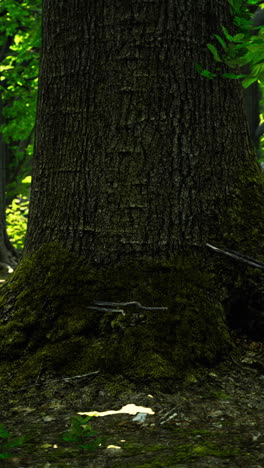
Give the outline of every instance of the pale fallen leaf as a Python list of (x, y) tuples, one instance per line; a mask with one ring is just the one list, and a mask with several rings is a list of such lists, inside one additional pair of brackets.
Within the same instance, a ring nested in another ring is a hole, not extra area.
[(142, 406), (138, 406), (134, 404), (129, 404), (124, 406), (119, 410), (112, 410), (101, 412), (97, 411), (83, 412), (79, 412), (77, 413), (81, 415), (92, 416), (97, 416), (95, 417), (101, 416), (105, 416), (115, 414), (120, 414), (125, 413), (134, 415), (138, 413), (155, 414), (155, 413), (151, 408), (147, 408)]

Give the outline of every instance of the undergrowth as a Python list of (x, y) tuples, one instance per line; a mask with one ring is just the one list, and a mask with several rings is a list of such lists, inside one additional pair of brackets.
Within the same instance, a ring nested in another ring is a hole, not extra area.
[[(83, 417), (78, 415), (72, 417), (70, 429), (63, 434), (61, 438), (64, 443), (74, 445), (74, 447), (82, 450), (83, 451), (95, 451), (98, 447), (102, 445), (103, 440), (101, 437), (97, 437), (96, 431), (93, 431), (91, 425), (88, 423), (92, 417), (92, 416)], [(0, 424), (0, 460), (7, 459), (13, 456), (11, 452), (13, 448), (21, 446), (29, 442), (29, 438), (25, 436), (14, 437), (3, 424)]]

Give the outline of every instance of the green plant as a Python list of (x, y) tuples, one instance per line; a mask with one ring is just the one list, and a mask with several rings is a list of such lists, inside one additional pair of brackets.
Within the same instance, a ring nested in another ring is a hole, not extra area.
[(71, 426), (69, 430), (63, 434), (62, 439), (66, 442), (72, 443), (73, 444), (84, 450), (95, 451), (102, 443), (102, 439), (99, 437), (96, 438), (96, 431), (93, 431), (90, 425), (87, 424), (93, 416), (82, 417), (77, 415), (72, 417)]
[(259, 0), (228, 0), (234, 17), (234, 25), (238, 31), (235, 35), (231, 35), (224, 26), (221, 26), (224, 38), (215, 33), (214, 35), (222, 49), (220, 53), (213, 44), (206, 44), (217, 63), (224, 63), (233, 69), (244, 67), (245, 65), (249, 65), (250, 69), (250, 73), (222, 73), (221, 68), (216, 68), (216, 73), (203, 69), (200, 64), (195, 64), (196, 70), (203, 76), (209, 79), (213, 79), (221, 74), (224, 78), (239, 79), (243, 78), (242, 85), (245, 89), (256, 81), (264, 82), (264, 47), (263, 34), (264, 30), (263, 25), (257, 26), (253, 29), (260, 31), (257, 35), (252, 34), (252, 16), (249, 11), (248, 6), (253, 5), (261, 6)]
[(12, 243), (16, 249), (21, 250), (23, 249), (24, 241), (26, 233), (27, 224), (27, 220), (29, 201), (27, 197), (22, 196), (18, 196), (13, 200), (11, 204), (6, 210), (6, 215), (7, 231)]
[[(12, 0), (1, 0), (0, 48), (1, 48), (0, 83), (1, 98), (3, 105), (2, 111), (4, 118), (1, 122), (0, 129), (5, 141), (13, 146), (15, 153), (15, 165), (21, 167), (26, 152), (27, 156), (32, 156), (32, 144), (31, 137), (33, 130), (35, 119), (35, 112), (38, 81), (39, 56), (41, 29), (41, 0), (26, 0), (22, 2), (15, 2)], [(29, 171), (24, 167), (25, 174)], [(24, 142), (23, 146), (20, 142)]]
[(8, 162), (8, 175), (5, 188), (8, 204), (20, 194), (24, 195), (23, 190), (23, 179), (29, 175), (31, 170), (31, 160), (33, 152), (35, 119), (38, 82), (39, 58), (41, 35), (41, 0), (25, 0), (21, 1), (7, 0), (0, 0), (1, 19), (0, 24), (0, 84), (1, 106), (0, 131), (2, 138), (7, 145)]
[(12, 436), (7, 430), (3, 424), (0, 424), (0, 460), (6, 459), (11, 457), (13, 455), (8, 451), (11, 449), (15, 447), (19, 446), (23, 444), (26, 438), (25, 436), (15, 437)]

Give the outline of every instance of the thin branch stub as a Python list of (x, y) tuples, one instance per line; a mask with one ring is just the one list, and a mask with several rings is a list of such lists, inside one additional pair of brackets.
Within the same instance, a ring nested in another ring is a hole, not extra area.
[(206, 242), (206, 246), (218, 253), (228, 256), (234, 259), (247, 264), (256, 268), (264, 270), (264, 263), (253, 258), (249, 256), (239, 253), (239, 252), (228, 249), (223, 250), (216, 247)]
[[(123, 309), (117, 309), (105, 308), (109, 306), (118, 307), (135, 306), (140, 309), (144, 310), (148, 310), (163, 311), (168, 310), (168, 307), (149, 307), (141, 305), (140, 303), (136, 301), (128, 302), (114, 302), (96, 301), (94, 302), (95, 306), (89, 306), (88, 308), (90, 309), (99, 311), (104, 312), (110, 312), (121, 313), (125, 316), (125, 313)], [(100, 306), (107, 306), (105, 307), (98, 307)]]

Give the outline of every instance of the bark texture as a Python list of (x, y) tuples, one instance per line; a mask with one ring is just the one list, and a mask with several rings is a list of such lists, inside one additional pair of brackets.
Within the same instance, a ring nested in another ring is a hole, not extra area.
[(70, 250), (85, 255), (90, 262), (97, 264), (110, 264), (126, 257), (170, 257), (180, 248), (195, 244), (203, 245), (212, 238), (223, 238), (223, 220), (227, 209), (235, 203), (244, 167), (254, 156), (250, 151), (246, 119), (236, 117), (242, 113), (243, 94), (239, 83), (220, 79), (211, 81), (201, 77), (193, 67), (196, 62), (210, 69), (214, 63), (206, 47), (222, 24), (231, 25), (231, 19), (225, 1), (212, 2), (207, 0), (177, 2), (173, 0), (95, 1), (78, 0), (67, 4), (45, 0), (43, 4), (43, 44), (40, 77), (34, 172), (26, 251), (38, 249), (43, 243), (58, 240)]

